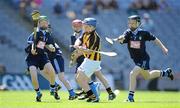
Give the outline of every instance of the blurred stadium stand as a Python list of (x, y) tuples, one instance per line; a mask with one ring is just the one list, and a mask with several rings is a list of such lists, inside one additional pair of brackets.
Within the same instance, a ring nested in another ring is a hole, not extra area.
[[(105, 40), (105, 36), (109, 37), (114, 38), (122, 34), (127, 27), (127, 18), (130, 13), (126, 12), (133, 0), (117, 0), (119, 8), (114, 10), (112, 9), (100, 9), (97, 14), (91, 14), (85, 15), (81, 14), (81, 10), (83, 10), (86, 0), (61, 0), (62, 10), (62, 14), (58, 15), (54, 13), (53, 8), (57, 0), (42, 0), (42, 4), (38, 8), (40, 9), (41, 13), (48, 16), (53, 29), (54, 35), (58, 42), (63, 48), (64, 55), (66, 64), (66, 71), (69, 72), (73, 70), (68, 68), (69, 55), (69, 51), (70, 37), (72, 33), (71, 24), (72, 19), (77, 18), (82, 19), (87, 16), (95, 17), (98, 22), (97, 29), (102, 39), (102, 50), (107, 51), (115, 51), (120, 55), (112, 58), (103, 56), (102, 65), (104, 73), (109, 73), (113, 75), (115, 80), (118, 85), (121, 84), (124, 86), (121, 88), (127, 88), (128, 79), (129, 71), (133, 68), (134, 64), (130, 58), (127, 50), (126, 45), (120, 45), (117, 43), (113, 45), (108, 44)], [(27, 36), (31, 33), (32, 29), (32, 24), (28, 22), (30, 17), (29, 15), (32, 10), (32, 7), (27, 7), (25, 13), (25, 17), (20, 16), (20, 9), (16, 8), (19, 6), (18, 0), (11, 0), (11, 2), (4, 1), (0, 1), (0, 25), (1, 23), (0, 30), (0, 64), (4, 64), (7, 72), (18, 73), (22, 73), (26, 67), (24, 59), (25, 57), (24, 49), (23, 49), (26, 44), (26, 40)], [(168, 11), (162, 9), (152, 10), (137, 9), (138, 14), (142, 15), (148, 12), (154, 22), (155, 29), (154, 33), (158, 38), (162, 40), (165, 45), (169, 48), (169, 56), (164, 56), (160, 48), (149, 42), (147, 42), (147, 49), (151, 56), (151, 65), (152, 69), (163, 69), (169, 66), (177, 73), (180, 72), (180, 59), (179, 53), (180, 45), (179, 41), (180, 37), (180, 30), (179, 32), (180, 24), (180, 1), (176, 0), (165, 0), (168, 5)], [(160, 0), (157, 0), (157, 3), (160, 3)]]

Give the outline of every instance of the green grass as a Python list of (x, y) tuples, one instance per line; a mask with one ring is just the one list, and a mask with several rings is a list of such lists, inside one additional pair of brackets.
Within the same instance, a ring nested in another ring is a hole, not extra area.
[(35, 102), (35, 92), (33, 91), (0, 91), (0, 108), (180, 108), (180, 93), (178, 92), (162, 92), (142, 91), (137, 91), (135, 95), (135, 103), (130, 103), (124, 102), (127, 96), (128, 91), (120, 91), (120, 93), (115, 100), (111, 101), (108, 101), (107, 98), (107, 93), (105, 92), (101, 92), (101, 101), (98, 103), (88, 103), (84, 101), (77, 100), (71, 101), (67, 100), (68, 98), (68, 93), (66, 92), (59, 92), (61, 96), (61, 100), (59, 101), (53, 100), (55, 99), (51, 96), (50, 96), (48, 91), (42, 91), (43, 94), (42, 101), (43, 102), (39, 103)]

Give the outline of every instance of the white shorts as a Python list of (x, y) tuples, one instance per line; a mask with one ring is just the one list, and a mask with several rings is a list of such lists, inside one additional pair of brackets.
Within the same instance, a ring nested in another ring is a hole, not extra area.
[(101, 70), (101, 65), (100, 67), (101, 61), (97, 61), (91, 60), (87, 58), (85, 58), (83, 62), (78, 68), (79, 71), (83, 71), (89, 78), (95, 71), (97, 71)]

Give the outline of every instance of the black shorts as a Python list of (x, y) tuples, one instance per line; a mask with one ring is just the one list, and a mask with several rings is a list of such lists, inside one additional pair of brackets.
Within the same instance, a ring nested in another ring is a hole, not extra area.
[(56, 74), (58, 74), (60, 72), (64, 72), (64, 58), (60, 55), (56, 55), (54, 59), (50, 60), (52, 65), (55, 70)]
[(82, 55), (83, 56), (79, 56), (76, 61), (77, 63), (75, 73), (77, 73), (77, 70), (80, 65), (81, 65), (84, 60), (85, 57)]
[(136, 65), (140, 67), (145, 70), (149, 70), (150, 68), (150, 63), (149, 65), (150, 59), (148, 58), (144, 59), (133, 59), (133, 60), (135, 64)]
[(26, 62), (29, 70), (30, 65), (31, 66), (36, 66), (36, 68), (40, 68), (38, 69), (43, 70), (46, 63), (50, 62), (46, 54), (41, 54), (43, 55), (38, 55), (34, 56), (30, 55), (27, 57)]

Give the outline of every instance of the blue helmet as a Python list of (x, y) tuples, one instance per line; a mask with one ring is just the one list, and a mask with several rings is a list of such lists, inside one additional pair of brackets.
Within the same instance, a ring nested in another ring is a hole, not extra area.
[(96, 27), (97, 20), (94, 18), (85, 18), (83, 21), (84, 24), (89, 25), (95, 27)]

